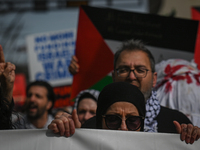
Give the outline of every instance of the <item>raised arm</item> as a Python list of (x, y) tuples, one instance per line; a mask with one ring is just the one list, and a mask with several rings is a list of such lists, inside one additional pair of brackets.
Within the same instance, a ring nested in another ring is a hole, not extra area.
[(71, 74), (73, 75), (79, 72), (79, 70), (80, 66), (79, 66), (77, 57), (75, 56), (76, 55), (72, 56), (72, 59), (70, 65), (68, 69)]
[(75, 132), (75, 128), (80, 128), (81, 126), (81, 124), (78, 118), (78, 116), (76, 110), (73, 110), (72, 115), (69, 114), (65, 112), (59, 113), (59, 114), (55, 116), (55, 118), (48, 127), (48, 129), (52, 130), (54, 133), (58, 133), (62, 136), (64, 136), (68, 137), (74, 134)]
[(9, 62), (5, 62), (5, 60), (3, 50), (1, 44), (0, 46), (0, 80), (2, 92), (2, 96), (8, 100), (10, 103), (12, 100), (13, 89), (15, 77), (15, 69), (16, 69), (15, 65)]

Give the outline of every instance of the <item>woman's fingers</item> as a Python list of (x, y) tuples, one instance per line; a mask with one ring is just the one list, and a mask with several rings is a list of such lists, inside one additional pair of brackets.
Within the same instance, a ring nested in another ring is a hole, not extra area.
[(59, 131), (57, 127), (56, 123), (52, 123), (48, 125), (48, 129), (52, 130), (54, 133), (59, 133)]
[(186, 135), (185, 140), (187, 144), (190, 143), (192, 133), (193, 129), (194, 126), (192, 124), (188, 124), (187, 126), (187, 130), (186, 128), (187, 132)]
[[(181, 124), (179, 128), (178, 126), (175, 122), (176, 125), (175, 125), (177, 129), (177, 132), (181, 134), (180, 135), (181, 140), (188, 144), (188, 143), (193, 144), (195, 140), (198, 140), (200, 136), (200, 128), (196, 126), (194, 126), (191, 124)], [(181, 131), (180, 129), (181, 126)], [(179, 131), (181, 132), (178, 132)]]
[(178, 134), (179, 133), (180, 135), (181, 131), (181, 126), (177, 121), (173, 121), (174, 124), (176, 128)]
[(79, 120), (76, 109), (74, 109), (72, 113), (72, 118), (74, 121), (75, 127), (77, 128), (81, 128), (81, 122)]
[[(64, 136), (68, 137), (74, 134), (75, 133), (75, 129), (76, 125), (75, 126), (75, 121), (72, 116), (73, 114), (73, 116), (75, 115), (74, 119), (78, 119), (78, 117), (75, 110), (74, 110), (72, 115), (71, 115), (67, 113), (64, 112), (60, 113), (59, 114), (55, 116), (55, 118), (48, 127), (51, 130), (55, 133), (60, 133), (61, 136), (66, 135)], [(76, 121), (77, 123), (77, 120)]]

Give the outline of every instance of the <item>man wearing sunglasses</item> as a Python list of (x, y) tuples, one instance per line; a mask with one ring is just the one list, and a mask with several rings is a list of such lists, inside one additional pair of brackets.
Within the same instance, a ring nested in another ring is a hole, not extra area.
[[(156, 86), (157, 74), (155, 71), (155, 62), (153, 57), (151, 53), (145, 46), (141, 41), (135, 40), (130, 40), (123, 43), (122, 47), (115, 53), (114, 60), (114, 70), (112, 74), (113, 82), (118, 82), (120, 81), (129, 83), (138, 87), (143, 94), (145, 98), (146, 108), (146, 115), (144, 123), (144, 130), (147, 132), (177, 133), (181, 133), (181, 140), (185, 140), (186, 143), (192, 143), (199, 138), (200, 134), (200, 129), (197, 127), (192, 125), (190, 120), (183, 114), (181, 112), (164, 107), (160, 105), (158, 99), (157, 101), (156, 92), (152, 89)], [(73, 56), (69, 69), (72, 74), (79, 72), (79, 67), (77, 57)], [(96, 118), (94, 117), (86, 122), (82, 127), (95, 127)], [(71, 132), (68, 133), (73, 133), (74, 129), (73, 127)], [(75, 123), (75, 127), (77, 127), (76, 122)]]

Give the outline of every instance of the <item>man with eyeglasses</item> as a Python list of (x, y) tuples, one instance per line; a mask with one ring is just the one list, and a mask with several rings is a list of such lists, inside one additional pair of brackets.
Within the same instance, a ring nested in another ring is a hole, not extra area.
[(153, 57), (149, 50), (147, 49), (141, 41), (137, 40), (130, 40), (123, 43), (122, 47), (115, 53), (114, 60), (114, 70), (112, 76), (114, 82), (124, 81), (132, 84), (138, 87), (144, 95), (146, 103), (146, 110), (145, 125), (144, 130), (148, 132), (154, 132), (173, 133), (177, 133), (176, 128), (172, 121), (177, 120), (176, 124), (180, 124), (184, 123), (187, 124), (191, 124), (190, 120), (183, 114), (175, 110), (172, 110), (162, 106), (160, 106), (158, 99), (157, 101), (156, 92), (152, 88), (156, 86), (157, 74), (155, 71), (155, 62)]
[[(157, 74), (155, 71), (155, 62), (153, 57), (151, 53), (140, 40), (130, 40), (123, 43), (122, 47), (115, 53), (114, 60), (114, 70), (112, 74), (113, 82), (121, 82), (119, 81), (127, 82), (134, 85), (138, 87), (143, 94), (145, 98), (146, 106), (146, 115), (144, 123), (144, 131), (149, 132), (175, 133), (181, 133), (181, 140), (185, 140), (186, 143), (193, 143), (200, 135), (200, 129), (197, 127), (192, 125), (190, 120), (182, 113), (176, 110), (174, 110), (161, 106), (160, 105), (158, 99), (157, 101), (156, 92), (152, 89), (156, 86)], [(73, 75), (79, 71), (79, 67), (77, 57), (73, 56), (69, 69), (69, 70)], [(88, 121), (81, 127), (95, 127), (96, 118), (94, 117)], [(196, 133), (199, 136), (191, 136)]]

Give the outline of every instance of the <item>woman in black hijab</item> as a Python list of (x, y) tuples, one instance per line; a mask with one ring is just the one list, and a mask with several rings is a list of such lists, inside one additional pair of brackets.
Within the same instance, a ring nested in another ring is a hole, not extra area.
[[(145, 107), (145, 102), (143, 94), (140, 91), (137, 87), (128, 83), (122, 82), (115, 82), (117, 83), (112, 83), (104, 87), (100, 94), (98, 98), (97, 106), (96, 119), (96, 128), (99, 129), (106, 129), (134, 131), (143, 131), (144, 127)], [(60, 133), (60, 135), (64, 135), (68, 137), (74, 134), (75, 130), (75, 128), (80, 128), (81, 124), (78, 118), (78, 116), (76, 112), (76, 109), (74, 109), (71, 116), (70, 114), (64, 113), (59, 116), (56, 116), (52, 123), (47, 127), (55, 133)], [(70, 129), (66, 132), (66, 126)]]
[[(146, 111), (145, 110), (145, 100), (143, 95), (137, 87), (129, 83), (123, 82), (116, 82), (108, 85), (104, 87), (100, 94), (98, 98), (96, 116), (88, 120), (88, 121), (93, 119), (96, 120), (96, 128), (99, 129), (125, 130), (128, 131), (143, 131), (144, 127), (144, 119)], [(60, 135), (64, 135), (68, 137), (75, 133), (75, 128), (80, 128), (81, 124), (79, 120), (75, 109), (71, 115), (64, 113), (56, 117), (48, 127), (51, 131), (52, 129), (54, 133), (60, 133)], [(190, 124), (187, 125), (182, 123), (180, 127), (176, 124), (177, 131), (180, 135), (182, 141), (189, 143), (186, 139), (187, 135), (193, 133), (195, 137), (191, 136), (190, 141), (191, 145), (195, 140), (198, 140), (200, 136), (200, 129), (197, 127)], [(192, 132), (187, 134), (183, 131), (188, 129), (187, 128), (191, 129)]]
[(131, 84), (124, 82), (116, 82), (108, 85), (104, 87), (99, 96), (97, 105), (96, 120), (96, 128), (101, 129), (125, 130), (134, 131), (143, 131), (144, 127), (145, 107), (145, 100), (143, 95), (137, 87)]

